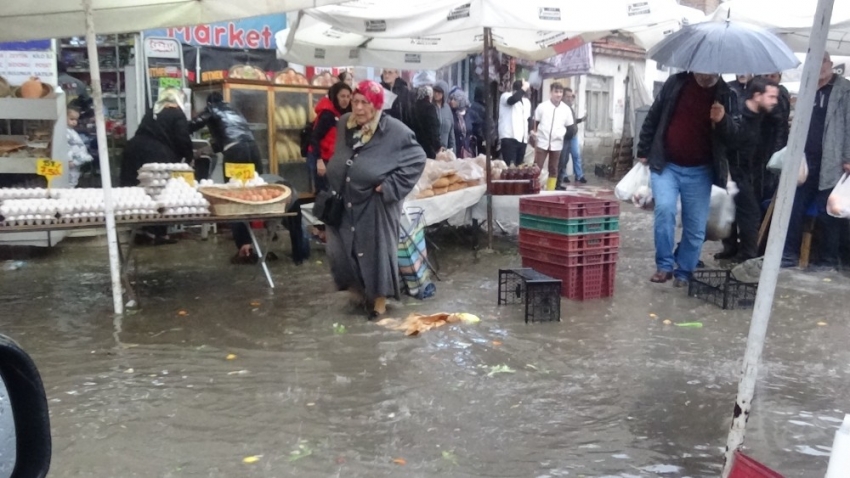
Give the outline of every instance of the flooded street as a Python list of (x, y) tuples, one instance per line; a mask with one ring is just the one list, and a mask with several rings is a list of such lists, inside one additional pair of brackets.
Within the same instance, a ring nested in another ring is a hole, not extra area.
[[(20, 270), (0, 272), (1, 332), (17, 340), (31, 354), (42, 372), (49, 400), (54, 450), (50, 477), (565, 477), (718, 477), (735, 397), (751, 311), (727, 311), (688, 297), (685, 290), (648, 282), (654, 267), (650, 215), (623, 204), (621, 248), (615, 299), (584, 302), (562, 301), (562, 323), (524, 324), (521, 306), (496, 306), (497, 268), (520, 266), (512, 240), (499, 239), (495, 253), (477, 255), (470, 248), (443, 240), (436, 298), (392, 304), (388, 316), (402, 318), (411, 312), (468, 312), (482, 317), (478, 325), (449, 325), (412, 338), (365, 321), (363, 314), (349, 309), (346, 296), (333, 291), (322, 251), (300, 268), (285, 258), (270, 265), (279, 288), (270, 292), (257, 268), (229, 265), (233, 247), (227, 236), (206, 242), (188, 238), (177, 245), (138, 250), (141, 311), (113, 320), (106, 249), (97, 243), (67, 241), (47, 256), (26, 261)], [(847, 276), (782, 271), (746, 443), (748, 453), (788, 477), (823, 477), (835, 431), (850, 408), (850, 321)], [(675, 323), (702, 321), (702, 329), (663, 325), (665, 318)], [(710, 243), (703, 257), (718, 249)]]

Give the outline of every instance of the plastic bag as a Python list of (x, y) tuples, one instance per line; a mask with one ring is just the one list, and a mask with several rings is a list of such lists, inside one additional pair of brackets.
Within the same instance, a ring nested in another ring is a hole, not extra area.
[(709, 241), (716, 241), (728, 238), (731, 234), (735, 218), (736, 211), (734, 199), (738, 192), (737, 184), (733, 181), (728, 181), (726, 190), (716, 186), (712, 186), (709, 216), (706, 226), (706, 235), (705, 239)]
[(841, 178), (829, 196), (827, 202), (826, 210), (829, 215), (837, 218), (850, 219), (850, 174), (845, 173)]
[(650, 181), (651, 175), (649, 166), (641, 163), (638, 163), (625, 175), (615, 188), (615, 196), (622, 201), (632, 201), (636, 192), (643, 187), (651, 188)]
[[(766, 167), (766, 169), (776, 173), (781, 173), (786, 157), (787, 147), (784, 147), (773, 154), (770, 159)], [(808, 174), (807, 158), (803, 157), (798, 175), (797, 185), (800, 186), (807, 180)]]

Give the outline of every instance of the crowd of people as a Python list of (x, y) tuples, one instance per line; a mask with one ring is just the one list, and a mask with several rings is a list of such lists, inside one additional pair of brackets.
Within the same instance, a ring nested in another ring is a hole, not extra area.
[[(699, 263), (709, 215), (712, 184), (725, 189), (729, 180), (735, 181), (739, 191), (735, 198), (736, 216), (731, 235), (724, 242), (724, 249), (714, 258), (739, 263), (757, 258), (762, 252), (758, 230), (777, 191), (779, 177), (765, 168), (771, 157), (785, 147), (789, 136), (790, 94), (780, 85), (781, 75), (739, 76), (727, 84), (717, 75), (685, 72), (670, 77), (653, 103), (641, 129), (638, 147), (638, 160), (650, 166), (652, 191), (655, 202), (654, 227), (656, 270), (649, 280), (660, 284), (672, 280), (677, 288), (687, 285)], [(814, 252), (817, 261), (812, 270), (836, 270), (839, 265), (839, 243), (843, 221), (826, 214), (827, 197), (842, 175), (850, 170), (850, 81), (835, 73), (828, 53), (823, 59), (815, 104), (805, 146), (805, 158), (808, 174), (797, 189), (782, 261), (782, 267), (794, 267), (799, 264), (804, 222), (807, 214), (814, 215), (820, 230), (819, 246)], [(680, 206), (683, 231), (680, 242), (675, 244), (676, 219)]]

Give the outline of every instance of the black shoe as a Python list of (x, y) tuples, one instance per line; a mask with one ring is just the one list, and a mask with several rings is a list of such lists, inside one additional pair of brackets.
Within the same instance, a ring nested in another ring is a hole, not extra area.
[(715, 254), (714, 257), (715, 260), (727, 260), (735, 258), (738, 254), (737, 250), (723, 248), (725, 249), (723, 251)]
[(569, 178), (567, 177), (565, 177), (562, 182), (569, 184), (570, 182)]
[(788, 268), (797, 267), (799, 264), (799, 258), (793, 257), (783, 257), (781, 261), (781, 263), (780, 267), (783, 268)]
[(584, 177), (582, 177), (577, 180), (579, 183), (586, 184), (587, 182), (586, 178)]
[(688, 287), (689, 283), (687, 280), (676, 278), (673, 282), (673, 286), (676, 288), (684, 288)]
[(557, 191), (565, 191), (566, 189), (562, 184), (558, 184), (555, 189)]

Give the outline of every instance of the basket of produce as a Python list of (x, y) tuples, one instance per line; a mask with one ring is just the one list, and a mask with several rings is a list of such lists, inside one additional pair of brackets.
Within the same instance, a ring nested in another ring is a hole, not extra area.
[(291, 190), (284, 185), (272, 184), (258, 186), (233, 188), (229, 187), (203, 187), (199, 190), (209, 203), (212, 215), (219, 216), (230, 216), (252, 214), (266, 214), (285, 213), (291, 196)]

